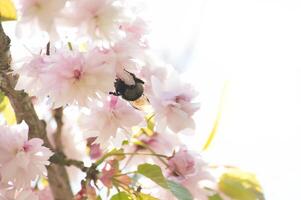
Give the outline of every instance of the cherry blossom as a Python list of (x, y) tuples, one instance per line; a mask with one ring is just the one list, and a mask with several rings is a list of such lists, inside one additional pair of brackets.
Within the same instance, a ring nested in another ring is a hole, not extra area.
[(41, 88), (41, 74), (46, 73), (49, 67), (45, 60), (45, 57), (41, 55), (32, 55), (31, 59), (27, 58), (22, 67), (18, 68), (15, 69), (15, 73), (21, 74), (18, 81), (16, 87), (17, 90), (25, 89), (28, 92), (34, 96), (39, 96), (39, 92)]
[(54, 200), (54, 199), (49, 186), (48, 186), (43, 189), (36, 192), (38, 196), (39, 200)]
[(20, 23), (22, 24), (26, 24), (32, 28), (26, 27), (23, 28), (28, 30), (32, 30), (33, 21), (41, 30), (49, 32), (51, 34), (56, 34), (55, 22), (59, 15), (59, 12), (64, 8), (66, 0), (50, 0), (52, 1), (46, 0), (19, 0), (20, 5), (21, 17), (22, 15)]
[(10, 126), (0, 126), (0, 172), (2, 176), (2, 181), (7, 182), (9, 181), (13, 183), (16, 188), (21, 188), (25, 186), (30, 186), (30, 181), (33, 181), (37, 177), (46, 175), (47, 171), (45, 166), (49, 164), (48, 158), (53, 154), (48, 148), (42, 146), (43, 142), (41, 139), (35, 138), (28, 140), (28, 129), (24, 122), (20, 125)]
[[(199, 153), (193, 152), (186, 149), (183, 145), (168, 161), (168, 168), (166, 172), (167, 179), (174, 181), (180, 184), (189, 190), (193, 197), (197, 200), (207, 200), (209, 194), (204, 188), (204, 182), (215, 182), (214, 178), (210, 175), (208, 165), (203, 160)], [(176, 199), (171, 193), (165, 190), (160, 190), (159, 195), (160, 193), (160, 198), (165, 199), (169, 199), (171, 200)]]
[(114, 76), (114, 72), (111, 67), (106, 65), (106, 63), (103, 58), (99, 55), (99, 51), (96, 49), (85, 54), (73, 52), (62, 52), (51, 56), (51, 61), (52, 65), (49, 71), (43, 78), (45, 89), (53, 100), (57, 107), (62, 106), (66, 104), (76, 102), (82, 105), (86, 103), (88, 97), (93, 97), (98, 92), (110, 92), (113, 88)]
[[(46, 199), (40, 199), (36, 193), (35, 193), (30, 189), (25, 189), (17, 190), (10, 185), (6, 185), (4, 188), (1, 186), (1, 182), (0, 185), (0, 200), (48, 200)], [(52, 199), (47, 199), (50, 200)]]
[(151, 77), (152, 91), (152, 95), (149, 96), (150, 102), (154, 109), (156, 116), (157, 121), (160, 121), (160, 126), (163, 126), (165, 122), (166, 124), (172, 131), (177, 132), (189, 128), (195, 128), (195, 124), (192, 117), (195, 112), (199, 109), (199, 104), (192, 101), (196, 94), (191, 85), (181, 82), (177, 74), (175, 72), (169, 74), (166, 80), (162, 82), (161, 80), (154, 76)]
[(93, 137), (98, 137), (96, 142), (98, 141), (105, 145), (112, 135), (113, 138), (116, 134), (119, 128), (125, 130), (130, 130), (130, 128), (137, 125), (143, 121), (143, 117), (140, 112), (132, 107), (125, 101), (115, 96), (110, 96), (107, 100), (102, 103), (98, 101), (92, 102), (89, 107), (90, 109), (90, 113), (85, 114), (84, 113), (80, 119), (80, 126), (84, 133), (86, 138)]
[[(59, 107), (68, 104), (78, 103), (78, 104), (82, 105), (86, 104), (87, 100), (92, 97), (95, 97), (97, 93), (103, 94), (113, 90), (113, 85), (115, 77), (115, 69), (106, 62), (107, 57), (102, 52), (99, 48), (95, 48), (85, 53), (74, 51), (66, 51), (62, 50), (54, 53), (49, 56), (38, 57), (27, 64), (22, 68), (19, 71), (21, 78), (18, 83), (18, 89), (25, 89), (29, 94), (40, 97), (42, 99), (47, 96), (50, 96), (54, 104), (54, 107)], [(30, 73), (33, 68), (33, 74)]]
[(115, 41), (120, 39), (124, 35), (120, 29), (120, 25), (130, 19), (127, 14), (126, 9), (120, 1), (116, 0), (78, 0), (76, 1), (71, 1), (70, 7), (66, 10), (65, 15), (67, 19), (67, 23), (72, 26), (79, 26), (79, 30), (82, 35), (88, 35), (94, 39), (99, 39), (109, 41)]
[[(111, 47), (106, 49), (106, 53), (108, 58), (108, 63), (110, 63), (114, 67), (116, 71), (117, 77), (123, 79), (127, 79), (128, 74), (126, 71), (134, 73), (138, 73), (140, 68), (141, 68), (143, 57), (144, 59), (146, 49), (145, 47), (141, 45), (137, 39), (129, 37), (126, 37), (121, 40), (117, 42), (112, 46)], [(134, 83), (130, 82), (129, 85), (130, 85)]]
[(147, 45), (144, 40), (145, 35), (149, 32), (149, 26), (148, 28), (147, 23), (143, 18), (139, 17), (136, 17), (136, 19), (130, 23), (125, 23), (120, 26), (120, 29), (126, 32), (126, 34), (130, 36), (131, 37), (136, 38), (134, 39), (142, 41), (146, 44), (144, 45)]
[(112, 188), (113, 187), (114, 179), (118, 181), (119, 183), (124, 185), (127, 186), (131, 183), (131, 180), (129, 176), (125, 175), (120, 175), (120, 171), (118, 168), (118, 161), (116, 160), (111, 160), (106, 163), (101, 172), (102, 172), (100, 177), (99, 178), (102, 183), (108, 188)]

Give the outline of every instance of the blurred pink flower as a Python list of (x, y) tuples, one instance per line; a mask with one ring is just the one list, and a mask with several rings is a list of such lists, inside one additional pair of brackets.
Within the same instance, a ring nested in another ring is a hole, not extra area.
[[(213, 177), (211, 176), (209, 172), (207, 163), (205, 163), (199, 154), (195, 152), (189, 151), (183, 146), (168, 160), (168, 168), (166, 172), (167, 179), (174, 181), (180, 184), (190, 191), (194, 199), (201, 200), (208, 200), (207, 194), (208, 195), (207, 191), (202, 188), (202, 181), (214, 181)], [(170, 199), (175, 199), (168, 191), (165, 195), (170, 196)]]
[(42, 190), (36, 191), (37, 194), (39, 198), (39, 200), (54, 200), (51, 190), (49, 186), (48, 186)]
[(36, 177), (46, 175), (47, 171), (45, 165), (50, 165), (48, 160), (52, 153), (48, 148), (42, 146), (43, 142), (40, 138), (35, 138), (28, 140), (28, 128), (26, 124), (22, 122), (22, 124), (9, 127), (5, 126), (0, 126), (0, 172), (2, 176), (2, 181), (5, 182), (11, 181), (16, 188), (29, 187), (31, 181), (33, 181)]
[(103, 153), (101, 147), (100, 149), (100, 144), (91, 144), (90, 147), (89, 155), (91, 159), (95, 160), (100, 158), (101, 157)]
[(103, 145), (109, 145), (107, 143), (111, 136), (113, 137), (116, 135), (118, 128), (128, 130), (132, 127), (139, 124), (143, 121), (143, 117), (141, 113), (137, 110), (133, 108), (130, 104), (123, 100), (115, 96), (110, 96), (110, 98), (102, 103), (104, 104), (99, 106), (99, 102), (95, 101), (91, 103), (89, 107), (91, 112), (88, 114), (83, 114), (80, 120), (80, 126), (84, 133), (86, 138), (93, 137), (98, 137), (96, 142), (100, 142)]
[(158, 78), (154, 76), (151, 77), (152, 95), (149, 95), (148, 97), (153, 108), (155, 112), (156, 121), (160, 122), (161, 127), (165, 123), (173, 132), (178, 132), (187, 128), (195, 129), (195, 123), (192, 117), (195, 112), (199, 109), (199, 103), (193, 103), (192, 101), (196, 94), (191, 85), (184, 83), (180, 81), (180, 77), (175, 73), (170, 73), (165, 81), (162, 81)]
[(32, 57), (27, 59), (21, 68), (15, 70), (16, 73), (21, 74), (19, 77), (16, 87), (17, 90), (21, 90), (24, 89), (29, 93), (34, 96), (40, 95), (39, 94), (39, 92), (41, 88), (41, 74), (45, 73), (47, 70), (48, 66), (45, 60), (45, 57), (41, 55), (32, 55)]
[(118, 40), (124, 35), (120, 29), (120, 25), (130, 19), (127, 15), (124, 7), (120, 1), (116, 0), (78, 0), (70, 2), (70, 7), (66, 10), (65, 15), (67, 19), (67, 23), (72, 26), (77, 26), (80, 33), (84, 35), (88, 35), (94, 39), (100, 39), (105, 40), (110, 42)]
[(46, 0), (19, 0), (20, 4), (21, 18), (20, 23), (23, 24), (25, 23), (33, 25), (33, 23), (36, 23), (40, 28), (42, 30), (46, 31), (50, 33), (55, 33), (56, 31), (55, 25), (55, 21), (59, 15), (60, 11), (64, 8), (66, 0), (50, 0), (52, 1)]

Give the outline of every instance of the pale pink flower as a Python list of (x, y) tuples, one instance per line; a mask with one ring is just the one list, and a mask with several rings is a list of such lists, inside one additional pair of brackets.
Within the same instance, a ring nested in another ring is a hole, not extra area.
[(39, 199), (38, 195), (31, 190), (32, 189), (26, 189), (28, 190), (23, 190), (19, 192), (16, 193), (15, 196), (14, 200), (42, 200), (40, 199)]
[[(166, 178), (173, 181), (178, 183), (187, 189), (192, 195), (195, 200), (208, 200), (208, 197), (211, 193), (207, 191), (204, 188), (205, 183), (209, 182), (213, 182), (215, 181), (209, 172), (207, 163), (204, 162), (202, 158), (199, 154), (195, 152), (189, 151), (183, 146), (168, 160), (168, 168), (164, 171)], [(176, 197), (170, 192), (162, 188), (158, 188), (158, 190), (154, 196), (160, 197), (160, 199), (176, 200)]]
[(173, 68), (171, 66), (164, 63), (159, 59), (150, 53), (146, 54), (143, 67), (141, 69), (138, 74), (139, 77), (144, 80), (145, 84), (144, 85), (144, 89), (146, 96), (152, 95), (152, 80), (151, 82), (152, 77), (155, 77), (162, 82), (164, 82), (167, 78), (169, 71), (173, 70)]
[(36, 193), (38, 196), (39, 200), (54, 200), (52, 193), (49, 186), (48, 186), (42, 190), (37, 191)]
[(9, 127), (5, 126), (0, 126), (0, 172), (2, 176), (2, 181), (5, 182), (11, 181), (16, 188), (21, 188), (25, 186), (30, 186), (30, 182), (39, 176), (43, 176), (47, 174), (47, 171), (45, 165), (50, 165), (48, 160), (52, 153), (48, 148), (42, 146), (43, 142), (40, 138), (35, 138), (28, 140), (28, 127), (23, 122), (22, 124)]
[(137, 125), (143, 121), (143, 118), (140, 112), (132, 107), (129, 103), (115, 96), (111, 96), (108, 100), (104, 101), (102, 106), (99, 102), (95, 101), (89, 106), (90, 110), (90, 114), (84, 114), (80, 119), (80, 126), (84, 133), (86, 138), (93, 137), (98, 137), (96, 142), (100, 142), (100, 144), (105, 145), (109, 145), (107, 143), (111, 136), (114, 137), (119, 129), (130, 130), (130, 128)]
[[(86, 53), (82, 53), (74, 51), (59, 51), (45, 58), (48, 68), (40, 75), (41, 85), (39, 91), (37, 92), (41, 97), (49, 95), (53, 102), (55, 107), (59, 107), (68, 104), (77, 103), (81, 105), (85, 105), (88, 99), (96, 96), (97, 93), (107, 93), (113, 90), (113, 85), (115, 77), (115, 70), (106, 62), (99, 49), (94, 49)], [(22, 86), (22, 83), (18, 84)]]
[[(136, 144), (130, 145), (124, 146), (125, 152), (136, 153), (144, 153), (151, 154), (151, 150), (158, 154), (166, 155), (167, 156), (171, 156), (173, 152), (177, 146), (181, 145), (181, 143), (177, 135), (166, 131), (164, 132), (156, 132), (151, 136), (150, 136), (143, 134), (141, 135), (133, 141), (135, 143), (136, 139), (137, 140), (143, 143), (148, 147), (146, 148)], [(129, 166), (136, 166), (140, 164), (146, 163), (154, 163), (160, 166), (165, 167), (159, 159), (155, 156), (145, 156), (138, 155), (131, 157), (129, 157), (123, 161)]]
[(124, 35), (121, 30), (120, 27), (121, 24), (129, 20), (129, 18), (126, 13), (126, 10), (120, 1), (116, 0), (78, 0), (76, 1), (70, 1), (71, 5), (67, 10), (65, 14), (69, 25), (78, 27), (80, 33), (84, 35), (88, 35), (94, 39), (100, 39), (108, 41), (115, 41), (120, 39)]
[(176, 73), (172, 73), (168, 75), (167, 79), (163, 82), (156, 77), (151, 77), (152, 95), (148, 96), (151, 104), (152, 105), (156, 115), (155, 114), (156, 120), (160, 123), (161, 127), (164, 123), (174, 132), (178, 132), (187, 128), (195, 128), (195, 124), (192, 117), (195, 112), (199, 109), (199, 104), (192, 102), (196, 94), (191, 85), (182, 82)]
[[(171, 155), (175, 148), (181, 144), (181, 143), (177, 135), (175, 135), (167, 131), (163, 132), (155, 132), (152, 136), (142, 135), (138, 138), (137, 139), (147, 145), (148, 147), (149, 148), (153, 150), (157, 153), (167, 155)], [(141, 147), (139, 148), (138, 146), (138, 148), (141, 152)]]
[(89, 155), (91, 159), (96, 160), (100, 158), (103, 154), (101, 147), (100, 149), (100, 144), (91, 144), (90, 147)]
[(131, 72), (135, 74), (139, 71), (142, 64), (142, 62), (144, 58), (146, 48), (145, 47), (141, 45), (137, 39), (129, 37), (126, 37), (121, 40), (117, 42), (110, 48), (106, 49), (106, 52), (108, 59), (107, 61), (114, 67), (116, 71), (117, 77), (123, 80), (128, 74), (126, 71), (127, 71)]
[(39, 95), (39, 92), (41, 88), (41, 74), (47, 72), (48, 65), (45, 60), (45, 57), (41, 55), (32, 55), (32, 57), (26, 61), (25, 62), (21, 68), (15, 70), (16, 73), (20, 74), (16, 87), (17, 90), (21, 90), (24, 89), (33, 96), (35, 96)]
[[(6, 185), (9, 187), (1, 188), (1, 182), (0, 184), (0, 200), (48, 200), (46, 199), (39, 199), (38, 195), (31, 190), (30, 188), (28, 189), (24, 189), (18, 190), (12, 186), (10, 185)], [(49, 200), (51, 200), (50, 198)]]
[(119, 183), (123, 185), (127, 185), (131, 184), (131, 180), (129, 176), (125, 175), (120, 175), (120, 171), (118, 168), (118, 161), (116, 160), (110, 160), (106, 162), (101, 172), (101, 176), (99, 178), (100, 180), (103, 184), (105, 186), (108, 188), (112, 188), (113, 187), (114, 179), (118, 181)]
[[(56, 31), (55, 25), (55, 21), (59, 15), (59, 12), (64, 8), (66, 0), (50, 0), (52, 1), (46, 0), (19, 0), (20, 5), (21, 17), (22, 15), (20, 22), (22, 24), (26, 23), (31, 25), (35, 24), (39, 26), (41, 30), (47, 31), (47, 32), (51, 33), (55, 33)], [(31, 28), (27, 27), (26, 28), (30, 30), (30, 29)]]
[(135, 20), (130, 23), (125, 23), (120, 26), (120, 29), (124, 30), (126, 33), (132, 37), (136, 38), (137, 40), (141, 40), (149, 31), (149, 29), (145, 20), (144, 21), (141, 17), (137, 17)]

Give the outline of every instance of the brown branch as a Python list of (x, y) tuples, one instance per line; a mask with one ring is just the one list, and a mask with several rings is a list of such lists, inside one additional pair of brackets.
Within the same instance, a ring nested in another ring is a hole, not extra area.
[[(7, 97), (9, 98), (16, 115), (17, 121), (19, 124), (23, 119), (29, 127), (29, 138), (33, 138), (35, 137), (43, 139), (45, 146), (50, 148), (53, 150), (48, 140), (46, 132), (46, 123), (38, 118), (33, 105), (29, 96), (23, 91), (16, 91), (14, 88), (18, 77), (13, 75), (10, 68), (10, 60), (11, 60), (9, 51), (10, 43), (10, 39), (4, 32), (0, 22), (0, 86), (0, 90), (4, 92)], [(53, 195), (55, 200), (72, 200), (73, 196), (70, 185), (68, 175), (66, 171), (65, 167), (52, 163), (47, 167), (48, 173), (48, 178)]]
[(56, 149), (57, 151), (62, 152), (63, 152), (63, 147), (61, 139), (62, 132), (63, 126), (63, 108), (61, 107), (54, 110), (54, 118), (56, 122), (57, 126), (56, 132), (54, 136), (55, 143)]

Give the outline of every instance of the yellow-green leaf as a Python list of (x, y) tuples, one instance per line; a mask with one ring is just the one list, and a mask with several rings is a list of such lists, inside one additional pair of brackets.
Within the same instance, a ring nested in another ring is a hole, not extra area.
[(0, 21), (16, 20), (17, 18), (16, 10), (14, 5), (12, 1), (13, 0), (0, 0)]
[(132, 200), (131, 196), (127, 193), (125, 192), (120, 192), (116, 194), (111, 197), (111, 200)]
[(138, 166), (138, 170), (137, 171), (138, 173), (143, 175), (159, 185), (164, 188), (168, 188), (168, 185), (165, 178), (162, 173), (161, 168), (159, 166), (152, 164), (146, 163)]
[(238, 169), (234, 168), (230, 168), (232, 169), (229, 169), (220, 177), (218, 185), (220, 190), (225, 194), (235, 200), (263, 200), (265, 199), (263, 193), (262, 188), (255, 175), (251, 173), (242, 171)]
[(148, 194), (139, 193), (137, 196), (136, 200), (160, 200)]
[(14, 111), (10, 103), (9, 99), (5, 96), (1, 102), (0, 105), (0, 111), (6, 121), (8, 125), (11, 125), (16, 123), (16, 119)]

